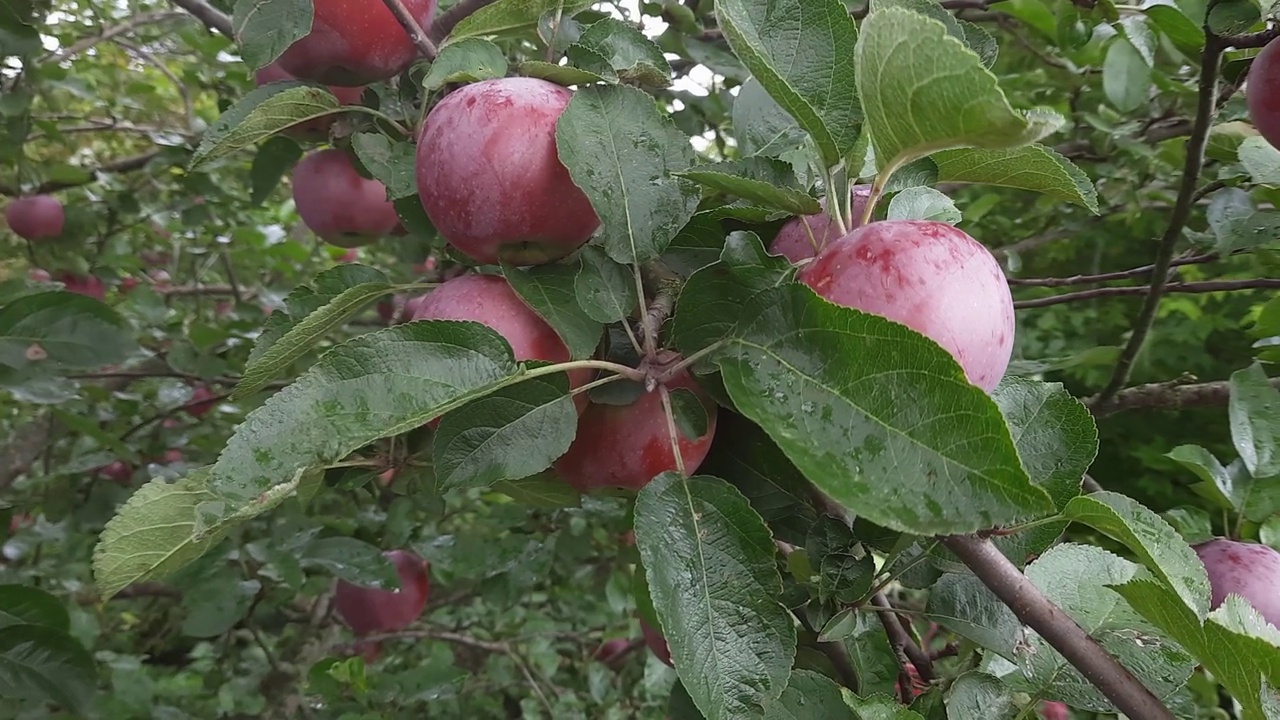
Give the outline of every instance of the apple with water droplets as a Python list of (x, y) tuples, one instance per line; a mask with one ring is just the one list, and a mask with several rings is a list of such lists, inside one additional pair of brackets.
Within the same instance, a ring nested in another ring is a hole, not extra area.
[(357, 636), (383, 632), (393, 632), (409, 626), (422, 614), (427, 602), (430, 586), (427, 562), (411, 551), (398, 549), (382, 553), (394, 564), (400, 579), (400, 589), (392, 590), (358, 585), (342, 580), (336, 580), (334, 600), (335, 610)]

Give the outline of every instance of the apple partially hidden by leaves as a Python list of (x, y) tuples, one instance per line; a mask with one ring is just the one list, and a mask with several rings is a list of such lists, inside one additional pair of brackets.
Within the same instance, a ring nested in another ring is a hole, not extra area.
[(54, 276), (54, 279), (63, 284), (65, 291), (89, 297), (99, 301), (103, 300), (105, 296), (105, 286), (99, 278), (91, 274), (83, 275), (71, 272), (61, 272)]
[[(283, 132), (287, 136), (303, 142), (321, 142), (329, 138), (330, 129), (338, 117), (337, 113), (311, 119), (291, 126)], [(255, 72), (254, 78), (257, 85), (261, 86), (274, 83), (301, 79), (282, 68), (278, 60)], [(332, 85), (327, 87), (341, 105), (360, 105), (365, 86), (346, 87)]]
[(413, 552), (406, 550), (394, 550), (383, 553), (395, 566), (399, 576), (401, 587), (395, 591), (356, 585), (343, 580), (336, 580), (334, 603), (336, 611), (357, 636), (381, 632), (393, 632), (409, 626), (420, 616), (427, 602), (430, 585), (428, 572), (429, 564)]
[(1280, 40), (1272, 40), (1254, 59), (1248, 72), (1245, 94), (1248, 113), (1250, 120), (1261, 136), (1276, 148), (1280, 148)]
[(390, 233), (399, 222), (393, 203), (387, 199), (386, 188), (381, 182), (361, 176), (347, 153), (336, 148), (312, 152), (295, 166), (292, 177), (294, 200), (299, 214), (305, 225), (324, 241), (339, 247), (348, 248), (369, 244)]
[(5, 207), (5, 218), (11, 230), (21, 238), (31, 241), (55, 238), (62, 233), (65, 223), (65, 212), (60, 201), (49, 195), (34, 195), (13, 200)]
[(669, 646), (663, 634), (657, 629), (653, 627), (643, 620), (640, 620), (640, 627), (644, 641), (649, 650), (661, 661), (669, 666), (674, 667), (671, 658)]
[(121, 460), (116, 460), (109, 464), (99, 468), (98, 472), (105, 478), (121, 485), (128, 485), (132, 479), (133, 473), (133, 469), (130, 464)]
[(1280, 629), (1280, 552), (1266, 545), (1233, 541), (1225, 538), (1218, 538), (1193, 547), (1207, 571), (1212, 591), (1211, 606), (1217, 609), (1230, 593), (1240, 596), (1256, 609), (1267, 622)]
[[(843, 235), (837, 222), (824, 212), (819, 214), (797, 217), (787, 222), (779, 231), (770, 245), (770, 254), (785, 256), (792, 264), (814, 257), (816, 253)], [(851, 231), (860, 226), (859, 219), (864, 211), (872, 189), (870, 185), (858, 185), (851, 189), (851, 218), (846, 218), (846, 227)], [(818, 202), (825, 210), (828, 204), (825, 197)]]
[[(294, 76), (324, 84), (353, 87), (386, 80), (406, 70), (418, 55), (417, 49), (400, 23), (384, 3), (365, 0), (311, 0), (314, 8), (312, 27), (309, 33), (289, 46), (278, 59), (279, 66)], [(430, 31), (436, 8), (436, 0), (403, 0), (404, 6), (425, 33)]]
[(194, 390), (190, 400), (183, 406), (183, 410), (193, 417), (200, 417), (204, 415), (214, 408), (220, 397), (207, 387), (203, 385), (199, 385)]
[(830, 244), (797, 273), (797, 279), (831, 302), (888, 318), (932, 339), (952, 355), (973, 384), (989, 392), (1001, 381), (1011, 357), (1014, 338), (1014, 307), (1006, 279), (992, 253), (963, 231), (942, 222), (906, 220), (871, 223)]

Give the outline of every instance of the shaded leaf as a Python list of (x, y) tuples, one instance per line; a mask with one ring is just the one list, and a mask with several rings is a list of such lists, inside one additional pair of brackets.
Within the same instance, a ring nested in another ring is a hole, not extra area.
[(790, 165), (774, 158), (762, 157), (753, 157), (740, 160), (704, 164), (676, 174), (745, 200), (798, 215), (817, 214), (823, 211), (817, 200), (799, 187)]
[(70, 618), (65, 606), (58, 598), (38, 588), (16, 584), (2, 584), (0, 588), (0, 628), (22, 624), (40, 625), (64, 632), (68, 631), (70, 624)]
[(290, 81), (270, 84), (257, 88), (244, 96), (220, 116), (203, 135), (200, 145), (192, 156), (188, 168), (192, 170), (235, 153), (296, 124), (332, 113), (341, 107), (338, 101), (326, 88), (301, 82)]
[(424, 90), (429, 93), (439, 89), (450, 83), (464, 83), (504, 77), (507, 73), (508, 63), (505, 53), (494, 43), (479, 38), (469, 37), (445, 44), (439, 50), (439, 55), (431, 64), (428, 72), (422, 82)]
[(382, 133), (362, 132), (352, 136), (351, 140), (352, 146), (360, 162), (372, 176), (386, 187), (388, 199), (394, 200), (409, 197), (416, 199), (418, 195), (416, 177), (416, 150), (414, 145), (408, 142), (393, 141)]
[(252, 70), (257, 70), (273, 62), (295, 42), (310, 33), (313, 24), (314, 6), (310, 0), (237, 0), (233, 10), (232, 29), (244, 61)]
[(624, 320), (634, 311), (638, 303), (635, 283), (629, 268), (610, 259), (601, 248), (593, 245), (583, 246), (580, 252), (581, 267), (575, 280), (574, 287), (578, 305), (589, 317), (600, 323), (609, 323)]
[(94, 693), (98, 675), (92, 656), (79, 642), (64, 632), (48, 626), (25, 624), (0, 628), (0, 697), (23, 699), (36, 702), (54, 703), (76, 714), (83, 714), (88, 710)]
[(106, 365), (121, 363), (137, 350), (131, 329), (120, 315), (104, 304), (86, 296), (63, 291), (53, 291), (26, 295), (13, 300), (0, 309), (0, 365), (25, 373), (36, 372), (49, 374), (74, 370), (92, 370)]
[(986, 184), (1034, 191), (1085, 207), (1095, 214), (1099, 212), (1096, 190), (1092, 182), (1078, 167), (1051, 148), (1040, 144), (1031, 144), (1022, 147), (1005, 149), (962, 148), (935, 153), (929, 157), (938, 165), (937, 182)]
[(580, 260), (573, 260), (521, 269), (506, 264), (502, 265), (503, 275), (517, 294), (541, 317), (553, 328), (568, 348), (572, 359), (582, 359), (588, 357), (597, 349), (603, 331), (601, 322), (591, 316), (578, 301), (577, 285), (582, 266)]

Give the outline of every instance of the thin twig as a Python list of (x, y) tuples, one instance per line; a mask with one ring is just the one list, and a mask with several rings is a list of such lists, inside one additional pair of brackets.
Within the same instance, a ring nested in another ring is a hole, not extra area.
[(1263, 47), (1280, 37), (1280, 24), (1267, 30), (1247, 34), (1220, 36), (1218, 39), (1224, 47), (1229, 47), (1239, 49), (1250, 49)]
[[(1010, 278), (1006, 281), (1012, 286), (1058, 287), (1097, 283), (1141, 277), (1149, 275), (1154, 268), (1153, 264), (1121, 271), (1089, 275), (1078, 275), (1067, 277), (1033, 278)], [(1207, 253), (1205, 254), (1176, 259), (1170, 262), (1170, 267), (1176, 267), (1207, 263), (1219, 260), (1222, 256), (1217, 253)]]
[(884, 626), (892, 645), (896, 648), (900, 648), (910, 662), (915, 668), (920, 678), (929, 683), (937, 677), (928, 655), (915, 642), (900, 623), (893, 607), (883, 592), (878, 592), (873, 595), (870, 602), (877, 610), (877, 615)]
[(392, 13), (408, 35), (411, 41), (422, 55), (429, 60), (434, 61), (438, 53), (436, 45), (430, 40), (417, 20), (401, 0), (382, 0), (385, 5)]
[(661, 263), (656, 261), (645, 264), (643, 270), (650, 283), (656, 287), (653, 298), (649, 304), (642, 319), (646, 346), (650, 337), (656, 341), (659, 336), (662, 325), (674, 310), (676, 301), (683, 286), (683, 280), (675, 273)]
[(203, 0), (169, 0), (172, 4), (183, 9), (199, 20), (207, 27), (220, 33), (228, 38), (235, 40), (232, 19)]
[(187, 128), (190, 132), (195, 130), (193, 101), (190, 93), (185, 84), (162, 62), (149, 52), (140, 47), (116, 38), (115, 44), (152, 65), (174, 85), (183, 102)]
[(39, 59), (37, 64), (53, 61), (61, 61), (69, 59), (91, 48), (100, 43), (113, 38), (119, 35), (128, 33), (144, 25), (162, 22), (178, 18), (188, 17), (187, 13), (175, 11), (158, 11), (139, 13), (120, 24), (104, 29), (100, 33), (83, 38), (61, 50), (49, 53)]
[[(1247, 290), (1280, 288), (1280, 278), (1257, 278), (1255, 279), (1193, 282), (1162, 284), (1161, 294), (1198, 294)], [(1144, 295), (1149, 298), (1155, 283), (1150, 286), (1106, 287), (1014, 302), (1014, 308), (1019, 309), (1037, 308), (1104, 297)], [(1107, 397), (1106, 390), (1100, 397)]]
[(1202, 57), (1197, 110), (1191, 135), (1185, 147), (1186, 157), (1179, 193), (1167, 229), (1159, 244), (1153, 265), (1152, 280), (1142, 308), (1133, 326), (1131, 335), (1118, 359), (1111, 378), (1098, 397), (1099, 402), (1104, 403), (1121, 390), (1128, 379), (1134, 363), (1155, 322), (1159, 306), (1168, 282), (1168, 273), (1175, 249), (1194, 207), (1193, 201), (1204, 160), (1205, 151), (1215, 110), (1218, 76), (1223, 47), (1205, 25), (1206, 39)]
[(497, 1), (498, 0), (461, 0), (434, 21), (430, 34), (430, 38), (433, 42), (438, 43), (444, 40), (458, 23), (475, 12)]
[(1069, 616), (1056, 606), (1000, 552), (990, 540), (967, 536), (942, 537), (943, 543), (1024, 623), (1039, 634), (1128, 717), (1146, 720), (1173, 720), (1174, 716), (1167, 707), (1124, 666), (1108, 653)]
[[(142, 169), (152, 160), (162, 153), (157, 150), (138, 155), (125, 157), (105, 163), (95, 168), (87, 169), (88, 180), (82, 181), (52, 181), (41, 184), (31, 191), (35, 194), (48, 193), (93, 182), (99, 173), (119, 173), (130, 172)], [(0, 184), (0, 195), (15, 196), (21, 194), (21, 188), (14, 186)]]

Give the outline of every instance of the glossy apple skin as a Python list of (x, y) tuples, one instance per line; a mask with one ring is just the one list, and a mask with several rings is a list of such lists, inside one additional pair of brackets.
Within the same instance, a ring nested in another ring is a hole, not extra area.
[(1254, 543), (1246, 543), (1219, 538), (1194, 546), (1195, 551), (1206, 568), (1212, 591), (1212, 608), (1218, 608), (1229, 593), (1239, 595), (1255, 608), (1267, 622), (1280, 629), (1280, 553), (1268, 546)]
[(995, 388), (1007, 369), (1014, 342), (1014, 308), (1007, 282), (997, 261), (985, 247), (957, 228), (937, 221), (901, 221), (872, 222), (829, 245), (797, 273), (797, 279), (831, 302), (875, 314), (907, 326), (937, 342), (953, 356), (965, 372), (970, 382), (988, 392)]
[(6, 222), (14, 233), (25, 240), (32, 241), (54, 238), (62, 233), (65, 223), (65, 214), (62, 204), (55, 198), (49, 195), (36, 195), (15, 199), (6, 206), (5, 211)]
[(1280, 148), (1280, 41), (1272, 40), (1254, 59), (1248, 72), (1245, 95), (1248, 114), (1252, 123), (1264, 139), (1276, 148)]
[[(634, 403), (625, 406), (589, 403), (580, 417), (576, 436), (568, 451), (557, 460), (554, 466), (558, 475), (574, 488), (583, 493), (602, 488), (620, 488), (638, 490), (659, 474), (678, 469), (670, 440), (670, 433), (659, 391), (643, 393)], [(686, 474), (692, 475), (708, 454), (716, 429), (717, 406), (695, 383), (688, 373), (683, 371), (666, 384), (669, 390), (684, 388), (693, 391), (702, 401), (707, 411), (707, 429), (702, 437), (692, 440), (681, 435), (678, 440)]]
[(103, 300), (105, 296), (105, 287), (101, 280), (93, 275), (80, 275), (69, 272), (61, 272), (53, 277), (57, 281), (63, 283), (65, 291), (86, 296), (99, 301)]
[[(771, 243), (769, 252), (774, 255), (780, 255), (787, 258), (793, 264), (815, 256), (815, 244), (819, 251), (841, 236), (838, 224), (824, 212), (817, 214), (793, 218), (782, 227)], [(860, 226), (858, 220), (865, 209), (871, 190), (871, 185), (858, 185), (851, 189), (851, 207), (852, 219), (846, 219), (846, 225), (850, 231)], [(825, 197), (818, 202), (825, 210), (827, 205)]]
[[(501, 276), (472, 273), (458, 276), (446, 281), (427, 294), (406, 303), (403, 314), (413, 320), (468, 320), (484, 324), (506, 339), (511, 346), (516, 360), (538, 360), (555, 363), (568, 362), (571, 358), (570, 351), (550, 325), (528, 306)], [(590, 379), (590, 370), (578, 370), (568, 373), (571, 387), (578, 387)], [(586, 394), (580, 394), (575, 398), (584, 398)]]
[(401, 589), (389, 590), (360, 586), (341, 580), (336, 580), (334, 602), (336, 611), (357, 636), (400, 630), (413, 623), (421, 614), (426, 605), (430, 587), (428, 572), (429, 564), (412, 552), (404, 550), (392, 550), (383, 554), (394, 563), (400, 577)]
[[(327, 85), (353, 87), (386, 80), (406, 70), (418, 56), (418, 52), (401, 25), (383, 3), (364, 0), (313, 0), (314, 14), (311, 33), (290, 46), (277, 61), (282, 69), (294, 76)], [(404, 0), (404, 4), (425, 32), (429, 33), (436, 8), (436, 0)]]
[(640, 626), (643, 638), (648, 649), (661, 661), (669, 666), (674, 667), (672, 663), (669, 646), (661, 632), (644, 621), (640, 619)]
[(419, 192), (425, 211), (442, 235), (458, 250), (480, 263), (493, 264), (501, 258), (515, 265), (541, 264), (567, 256), (587, 241), (600, 224), (587, 196), (575, 185), (559, 159), (555, 137), (556, 122), (573, 95), (567, 88), (539, 79), (519, 77), (490, 80), (470, 84), (448, 95), (428, 114), (417, 146), (417, 176)]
[(335, 246), (349, 248), (368, 244), (390, 233), (399, 222), (392, 202), (387, 199), (385, 186), (380, 182), (360, 176), (346, 153), (335, 148), (315, 152), (302, 159), (293, 170), (293, 197), (299, 214), (305, 224), (320, 238)]
[[(303, 122), (292, 126), (283, 132), (286, 136), (305, 142), (321, 142), (329, 138), (330, 128), (338, 118), (338, 114), (332, 114)], [(276, 82), (281, 82), (301, 79), (286, 71), (277, 61), (256, 71), (254, 76), (257, 87)], [(341, 105), (359, 105), (365, 86), (346, 87), (339, 86), (327, 86), (328, 90), (333, 94)]]

